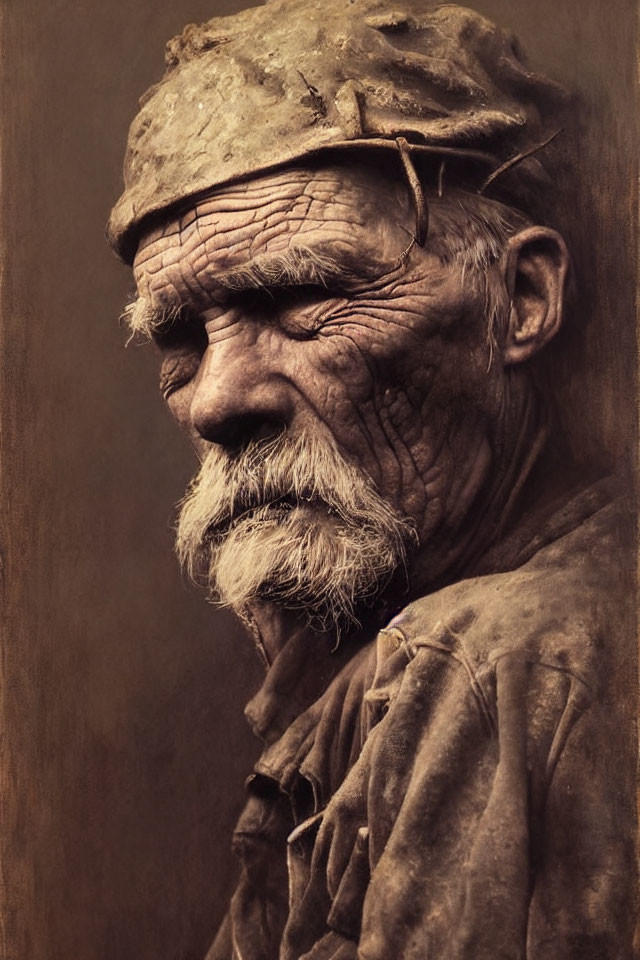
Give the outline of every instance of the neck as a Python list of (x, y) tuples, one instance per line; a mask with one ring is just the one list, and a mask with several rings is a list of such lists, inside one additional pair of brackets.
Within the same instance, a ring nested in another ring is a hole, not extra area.
[(275, 604), (257, 603), (245, 611), (241, 618), (252, 637), (265, 667), (270, 668), (286, 644), (293, 644), (301, 649), (307, 647), (311, 650), (318, 651), (321, 658), (349, 647), (357, 648), (368, 638), (374, 635), (379, 627), (378, 611), (366, 611), (355, 629), (341, 631), (335, 627), (325, 631), (316, 630), (309, 622), (307, 615), (303, 612), (287, 609)]
[(254, 605), (248, 623), (268, 669), (264, 684), (246, 707), (245, 714), (255, 734), (267, 743), (271, 743), (283, 734), (284, 730), (322, 695), (334, 678), (354, 655), (375, 633), (362, 628), (340, 639), (335, 632), (317, 632), (297, 613), (272, 605)]
[(519, 371), (507, 381), (503, 399), (501, 416), (497, 418), (497, 425), (487, 437), (489, 453), (483, 457), (482, 468), (460, 519), (454, 523), (444, 523), (413, 560), (408, 596), (403, 597), (403, 603), (471, 574), (484, 553), (499, 540), (511, 519), (514, 507), (534, 467), (541, 456), (549, 435), (547, 418), (531, 381)]

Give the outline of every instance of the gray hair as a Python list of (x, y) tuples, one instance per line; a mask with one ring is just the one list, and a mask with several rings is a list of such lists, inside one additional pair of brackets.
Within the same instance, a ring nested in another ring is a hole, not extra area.
[(458, 266), (469, 281), (477, 285), (484, 297), (487, 340), (491, 357), (507, 325), (509, 316), (509, 301), (502, 277), (496, 268), (505, 252), (509, 239), (532, 224), (531, 219), (516, 209), (478, 195), (459, 190), (451, 190), (443, 197), (430, 198), (429, 207), (431, 222), (434, 228), (430, 233), (429, 246), (439, 256), (442, 263)]

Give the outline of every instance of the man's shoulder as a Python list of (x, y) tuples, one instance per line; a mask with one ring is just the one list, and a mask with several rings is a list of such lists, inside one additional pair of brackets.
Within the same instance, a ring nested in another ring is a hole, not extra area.
[(381, 633), (377, 644), (386, 651), (401, 644), (411, 660), (421, 651), (457, 658), (475, 675), (494, 668), (499, 659), (510, 656), (569, 673), (594, 690), (603, 679), (603, 668), (618, 658), (628, 632), (624, 625), (629, 593), (628, 532), (631, 520), (628, 503), (623, 496), (603, 503), (549, 541), (543, 543), (517, 568), (466, 579), (416, 600), (401, 611)]

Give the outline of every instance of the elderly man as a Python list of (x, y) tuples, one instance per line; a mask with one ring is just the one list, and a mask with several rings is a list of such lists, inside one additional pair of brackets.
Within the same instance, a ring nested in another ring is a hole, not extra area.
[(202, 462), (181, 509), (176, 547), (187, 568), (245, 621), (265, 662), (266, 679), (246, 715), (266, 747), (248, 782), (248, 801), (233, 838), (243, 871), (210, 958), (348, 960), (624, 958), (631, 955), (633, 850), (632, 767), (621, 683), (633, 660), (627, 649), (620, 554), (625, 515), (607, 480), (589, 484), (569, 470), (548, 438), (549, 418), (533, 361), (561, 324), (569, 256), (563, 238), (540, 218), (548, 196), (562, 90), (525, 67), (514, 38), (468, 9), (414, 4), (389, 7), (375, 0), (273, 0), (265, 6), (189, 28), (168, 46), (166, 76), (147, 96), (132, 127), (125, 168), (126, 188), (110, 220), (110, 242), (133, 267), (139, 297), (126, 311), (131, 328), (154, 339), (161, 355), (161, 391)]

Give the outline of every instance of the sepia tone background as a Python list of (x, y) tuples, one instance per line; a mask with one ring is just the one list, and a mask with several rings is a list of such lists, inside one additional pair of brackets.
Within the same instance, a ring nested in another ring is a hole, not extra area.
[[(224, 909), (233, 869), (227, 843), (255, 748), (241, 709), (259, 680), (258, 660), (237, 626), (183, 583), (171, 554), (173, 508), (194, 468), (192, 455), (170, 422), (157, 393), (153, 349), (125, 345), (116, 319), (130, 288), (128, 273), (106, 249), (102, 228), (117, 194), (126, 129), (143, 89), (160, 77), (164, 42), (186, 24), (248, 5), (222, 0), (2, 0), (2, 23), (2, 568), (3, 572), (2, 705), (2, 960), (196, 960), (202, 956)], [(579, 299), (561, 345), (565, 360), (553, 370), (575, 451), (615, 468), (631, 461), (635, 419), (635, 196), (635, 0), (481, 0), (471, 5), (517, 31), (535, 65), (584, 95), (590, 106), (588, 134), (580, 157), (582, 189), (568, 204), (580, 216), (581, 230), (571, 229), (578, 260)]]

